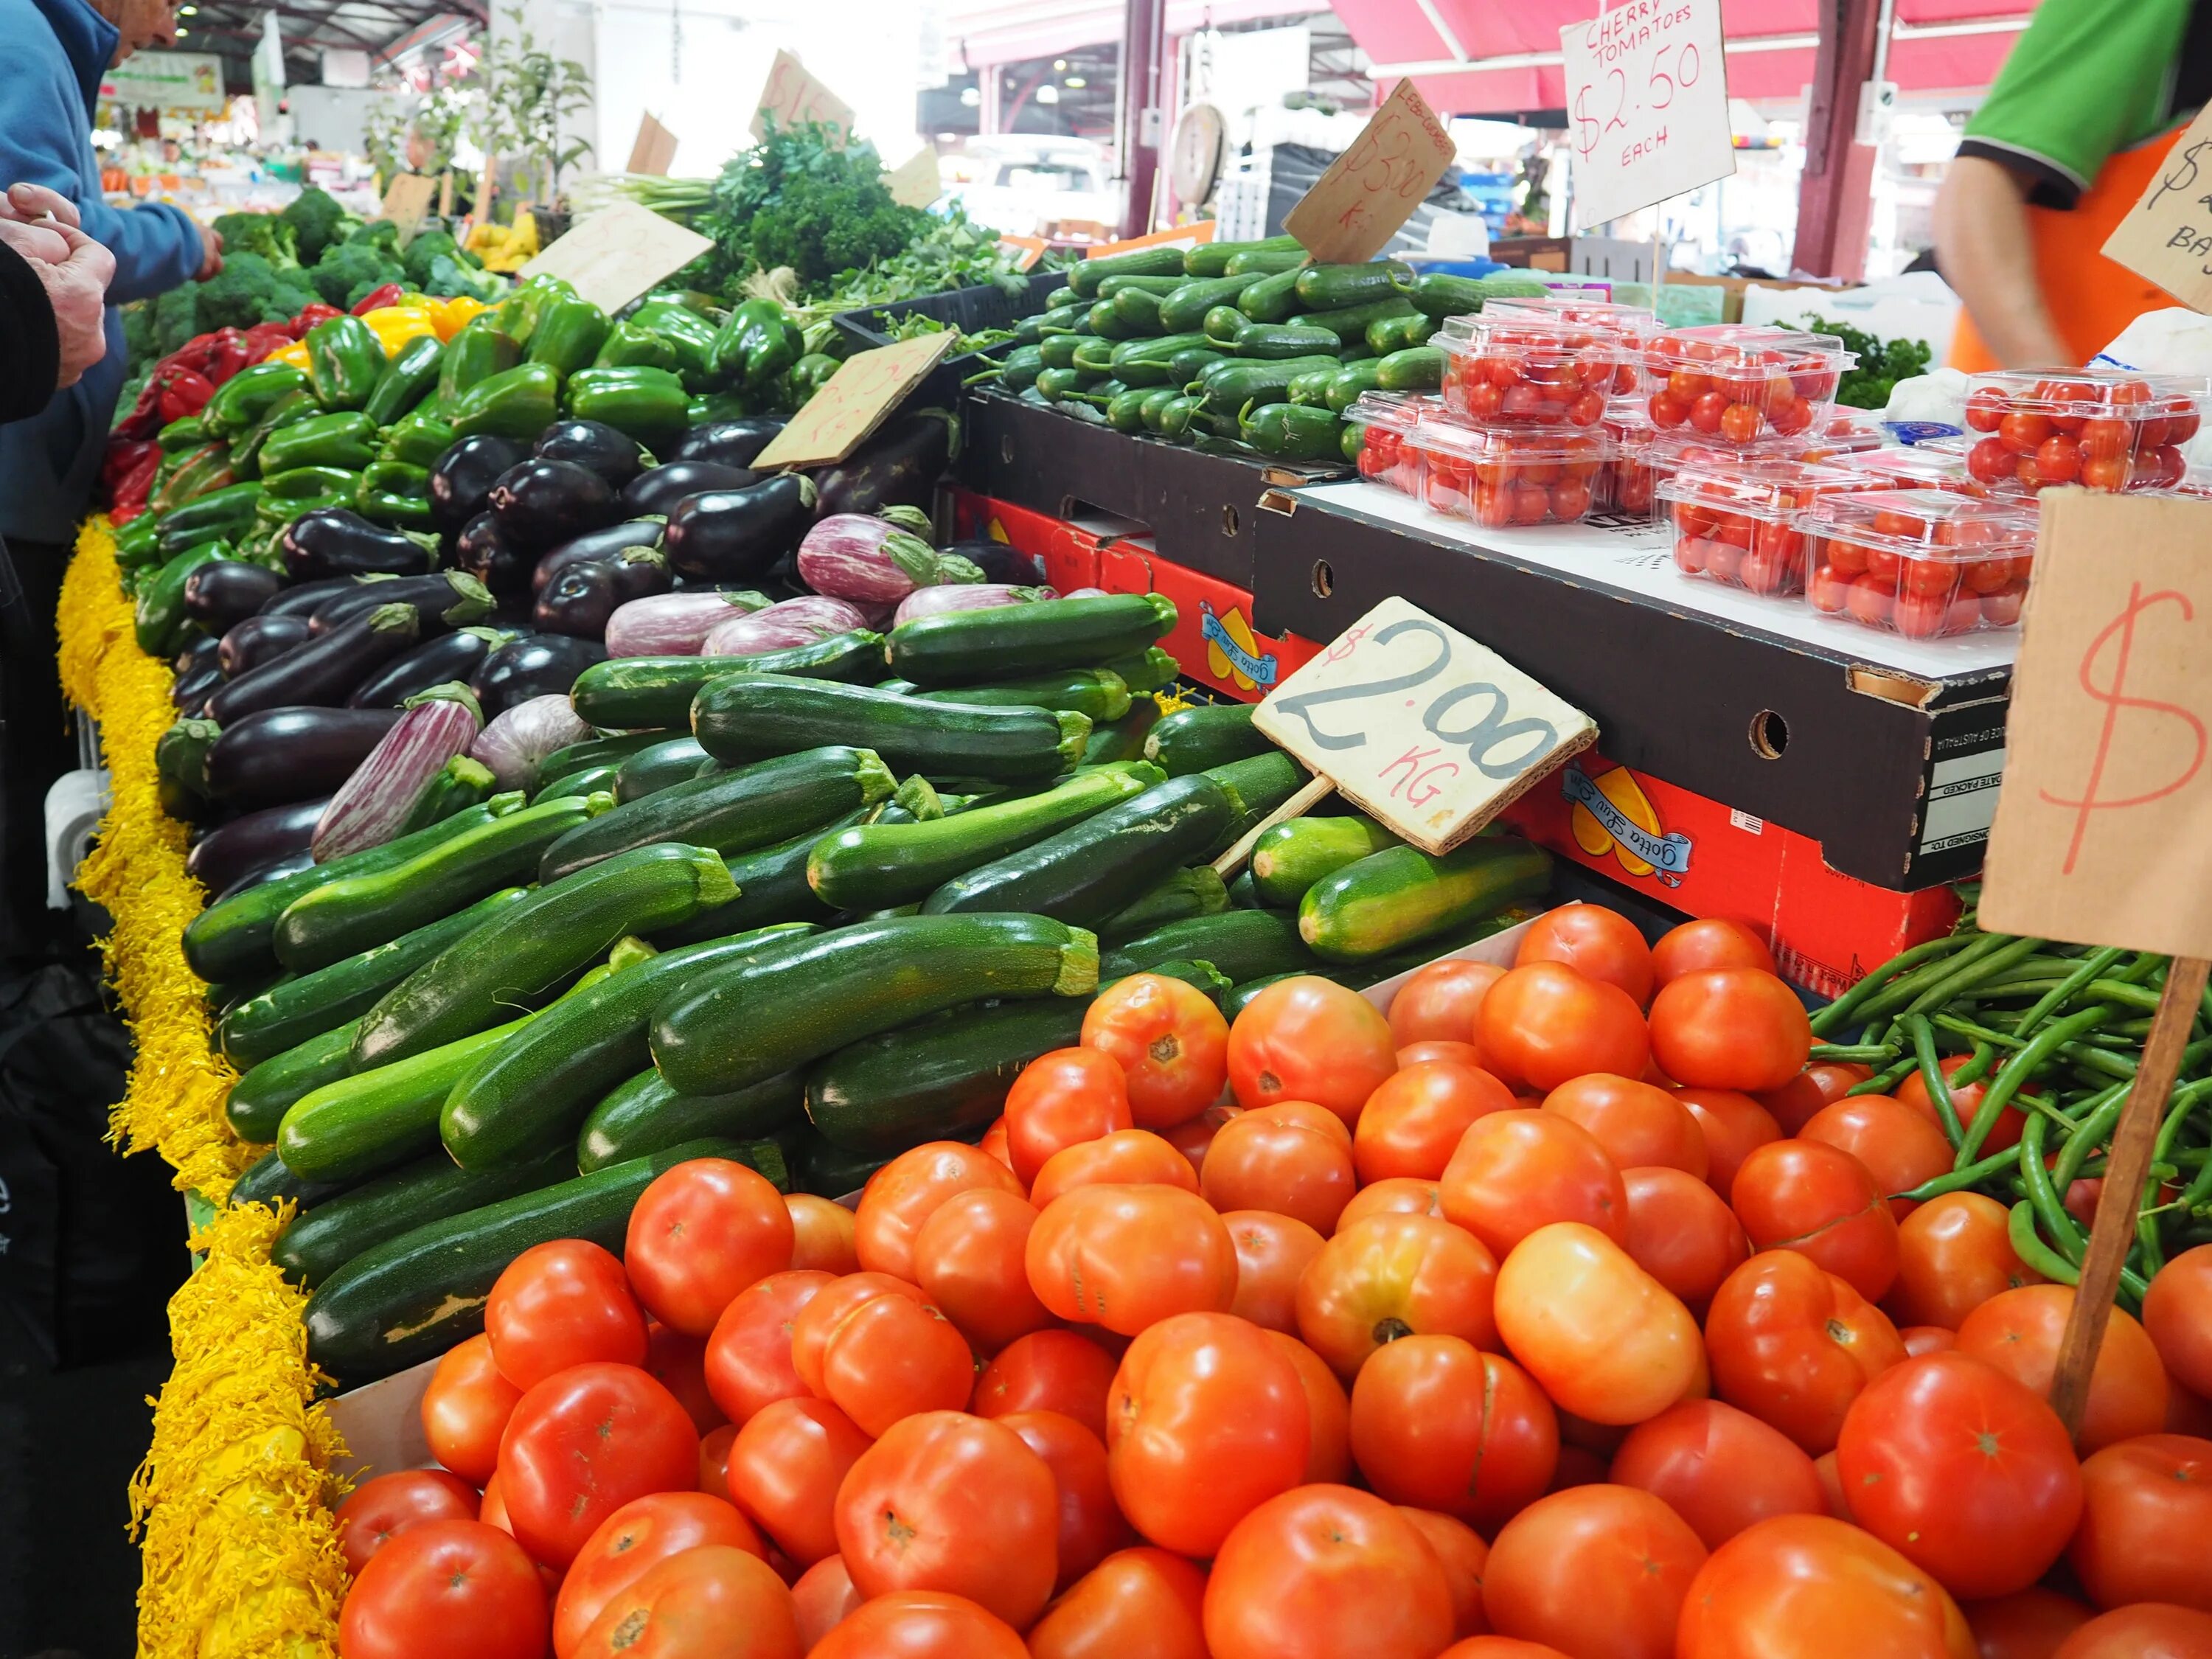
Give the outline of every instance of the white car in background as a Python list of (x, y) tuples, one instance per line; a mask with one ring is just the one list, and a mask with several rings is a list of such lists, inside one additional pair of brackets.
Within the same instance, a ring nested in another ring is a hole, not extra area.
[(1085, 139), (1045, 136), (994, 135), (968, 141), (959, 169), (969, 179), (953, 189), (970, 218), (1006, 234), (1086, 240), (1109, 235), (1120, 216), (1118, 193), (1109, 185), (1106, 157), (1099, 146)]

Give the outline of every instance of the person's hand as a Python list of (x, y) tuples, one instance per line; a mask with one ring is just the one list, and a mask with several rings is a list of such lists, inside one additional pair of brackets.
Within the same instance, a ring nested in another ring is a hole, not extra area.
[(223, 266), (223, 240), (221, 234), (208, 226), (201, 225), (199, 228), (202, 240), (204, 256), (196, 280), (205, 282), (221, 271)]
[(72, 228), (82, 227), (77, 205), (49, 187), (20, 181), (9, 186), (3, 198), (0, 198), (0, 220), (35, 225), (51, 217)]
[(40, 278), (53, 312), (60, 345), (60, 370), (56, 388), (70, 386), (105, 356), (105, 295), (115, 268), (112, 252), (74, 227), (58, 219), (31, 225), (10, 218), (0, 219), (0, 239), (21, 255)]

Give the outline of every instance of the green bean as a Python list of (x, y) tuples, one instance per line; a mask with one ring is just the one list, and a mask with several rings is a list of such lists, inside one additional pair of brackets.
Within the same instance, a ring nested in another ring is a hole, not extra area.
[(1977, 1045), (1991, 1044), (2012, 1049), (2026, 1047), (2025, 1041), (1983, 1024), (1978, 1024), (1949, 1013), (1935, 1015), (1932, 1024), (1937, 1028), (1966, 1038)]
[(2018, 1157), (2017, 1147), (2008, 1147), (1964, 1169), (1950, 1171), (1930, 1179), (1909, 1190), (1891, 1196), (1917, 1205), (1944, 1194), (1977, 1187), (2014, 1165)]
[(1917, 1058), (1908, 1054), (1887, 1070), (1854, 1085), (1845, 1091), (1847, 1096), (1890, 1093), (1896, 1085), (1917, 1068)]
[(2057, 1251), (2078, 1267), (2085, 1252), (2081, 1236), (2064, 1207), (2061, 1195), (2065, 1189), (2057, 1186), (2044, 1160), (2045, 1137), (2036, 1131), (2039, 1122), (2032, 1121), (2020, 1146), (2020, 1169), (2026, 1192), (2040, 1230), (2047, 1231)]
[(1869, 971), (1844, 994), (1812, 1015), (1811, 1026), (1815, 1036), (1824, 1036), (1837, 1030), (1885, 988), (1895, 984), (1899, 977), (1936, 957), (1956, 952), (1979, 936), (1960, 932), (1911, 947)]
[(2095, 1097), (2062, 1148), (2049, 1176), (2052, 1184), (2061, 1194), (2069, 1187), (2090, 1154), (2107, 1140), (2124, 1110), (2132, 1085), (2123, 1084), (2112, 1086)]
[(1914, 995), (1902, 1011), (1910, 1014), (1942, 1007), (1970, 987), (2001, 978), (2014, 965), (2036, 951), (2045, 941), (2033, 939), (2003, 939), (1999, 934), (1987, 937), (2003, 940), (1996, 949), (1969, 960), (1963, 951), (1947, 973)]
[(2099, 1006), (2070, 1015), (2038, 1033), (1993, 1079), (1960, 1140), (1955, 1168), (1973, 1162), (2013, 1095), (2070, 1039), (2107, 1018), (2110, 1010)]
[(1812, 1063), (1858, 1063), (1880, 1062), (1886, 1064), (1894, 1060), (1898, 1056), (1893, 1048), (1874, 1044), (1858, 1044), (1851, 1045), (1816, 1043), (1812, 1046), (1808, 1060)]
[(1919, 1075), (1946, 1136), (1955, 1149), (1960, 1142), (1962, 1129), (1956, 1107), (1935, 1049), (1932, 1027), (1924, 1015), (1907, 1013), (1901, 1022), (1911, 1040)]
[(2029, 1202), (2024, 1200), (2012, 1206), (2008, 1224), (2008, 1240), (2023, 1265), (2049, 1281), (2072, 1285), (2079, 1285), (2079, 1269), (2046, 1245), (2036, 1231), (2034, 1212)]

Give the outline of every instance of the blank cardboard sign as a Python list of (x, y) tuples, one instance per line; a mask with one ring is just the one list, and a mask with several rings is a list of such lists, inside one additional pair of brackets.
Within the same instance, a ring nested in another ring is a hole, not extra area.
[(552, 275), (567, 279), (581, 296), (611, 313), (636, 299), (713, 246), (709, 240), (633, 202), (618, 202), (585, 218), (524, 266), (522, 276)]

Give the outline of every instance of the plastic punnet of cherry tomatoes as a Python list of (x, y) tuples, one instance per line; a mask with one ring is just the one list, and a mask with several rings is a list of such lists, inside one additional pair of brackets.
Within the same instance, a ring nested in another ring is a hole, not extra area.
[(1598, 432), (1523, 429), (1504, 425), (1470, 426), (1445, 422), (1426, 422), (1404, 444), (1421, 459), (1425, 480), (1422, 499), (1430, 508), (1491, 528), (1579, 522), (1592, 508), (1601, 467), (1612, 454), (1611, 441)]
[(1485, 315), (1451, 319), (1434, 339), (1448, 357), (1443, 387), (1446, 404), (1455, 415), (1481, 426), (1595, 428), (1602, 419), (1620, 368), (1628, 357), (1616, 333), (1544, 315), (1518, 316), (1501, 322)]
[(1417, 495), (1420, 493), (1419, 469), (1407, 441), (1417, 427), (1443, 414), (1443, 398), (1434, 394), (1370, 392), (1363, 394), (1345, 414), (1347, 421), (1362, 427), (1363, 435), (1358, 469), (1362, 477), (1389, 485), (1403, 493)]
[(1742, 447), (1771, 437), (1796, 437), (1826, 421), (1841, 374), (1853, 360), (1836, 337), (1760, 325), (1717, 325), (1674, 331), (1650, 340), (1644, 352), (1647, 408), (1653, 422), (1662, 430), (1690, 429), (1732, 446)]
[(1861, 476), (1838, 468), (1770, 458), (1729, 457), (1680, 469), (1654, 492), (1666, 504), (1675, 530), (1674, 556), (1677, 568), (1765, 596), (1793, 595), (1805, 591), (1808, 566), (1806, 541), (1796, 521), (1800, 512), (1817, 498), (1863, 487)]
[(1968, 468), (1978, 481), (2033, 490), (2067, 483), (2106, 492), (2169, 489), (2180, 483), (2185, 468), (2182, 449), (2198, 432), (2209, 387), (2203, 377), (2141, 374), (2132, 370), (2093, 368), (1997, 372), (1975, 377), (1966, 410), (1967, 425), (1984, 435), (1968, 453)]
[(1941, 489), (1869, 491), (1822, 499), (1797, 518), (1814, 569), (1808, 593), (1814, 608), (1917, 639), (2016, 624), (2027, 592), (2036, 537), (2036, 517), (2012, 501), (1978, 500)]

